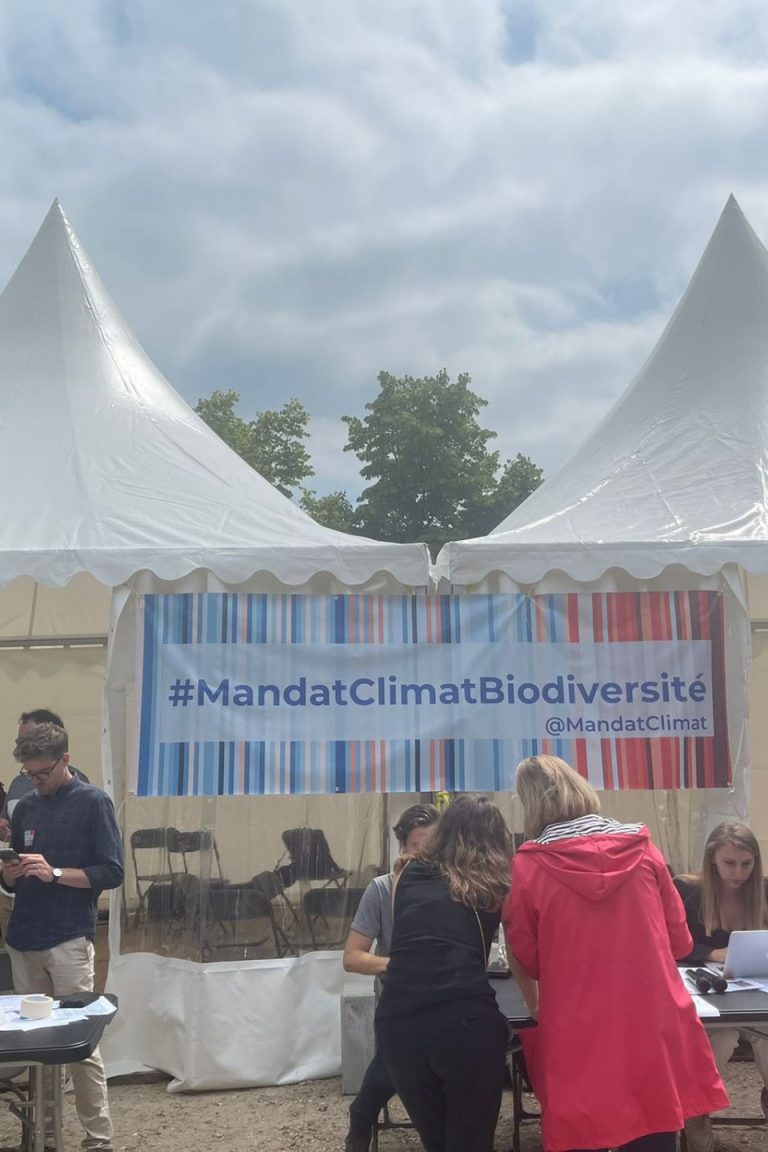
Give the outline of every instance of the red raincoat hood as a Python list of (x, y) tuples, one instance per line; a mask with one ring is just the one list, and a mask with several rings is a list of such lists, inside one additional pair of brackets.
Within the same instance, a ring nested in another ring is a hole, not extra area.
[(578, 835), (547, 844), (540, 844), (530, 841), (521, 846), (520, 852), (536, 856), (537, 863), (553, 877), (578, 895), (597, 903), (617, 890), (640, 864), (646, 852), (650, 834), (646, 827), (637, 832), (617, 833), (612, 832)]

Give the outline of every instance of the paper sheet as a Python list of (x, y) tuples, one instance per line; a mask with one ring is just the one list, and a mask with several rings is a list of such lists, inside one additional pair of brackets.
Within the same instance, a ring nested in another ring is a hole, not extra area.
[(721, 1012), (705, 997), (696, 994), (692, 994), (692, 999), (696, 1009), (697, 1013), (700, 1018), (709, 1017), (719, 1017)]
[(114, 1014), (117, 1009), (106, 997), (100, 995), (99, 999), (84, 1007), (81, 1011), (87, 1016), (103, 1015), (108, 1016)]

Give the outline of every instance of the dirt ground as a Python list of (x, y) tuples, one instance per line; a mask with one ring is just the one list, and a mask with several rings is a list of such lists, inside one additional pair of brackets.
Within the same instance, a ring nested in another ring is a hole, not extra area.
[[(166, 1078), (148, 1082), (126, 1081), (110, 1083), (110, 1099), (115, 1131), (115, 1152), (201, 1152), (212, 1148), (220, 1152), (300, 1152), (342, 1152), (350, 1098), (342, 1096), (339, 1078), (284, 1087), (192, 1094), (168, 1094)], [(744, 1114), (758, 1113), (759, 1081), (753, 1064), (738, 1063), (728, 1066), (728, 1087), (734, 1105)], [(764, 1124), (761, 1128), (717, 1128), (716, 1136), (719, 1152), (767, 1152), (768, 1138)], [(380, 1152), (416, 1152), (422, 1146), (412, 1131), (392, 1131), (380, 1136)], [(512, 1146), (511, 1096), (505, 1092), (495, 1145), (497, 1152), (509, 1152)], [(19, 1123), (0, 1104), (0, 1151), (19, 1142)], [(81, 1133), (70, 1094), (66, 1103), (65, 1146), (68, 1152), (80, 1148)], [(540, 1152), (538, 1124), (527, 1123), (522, 1130), (522, 1152)], [(395, 1115), (402, 1117), (396, 1106)]]
[[(351, 1098), (342, 1095), (340, 1078), (281, 1087), (188, 1094), (168, 1094), (168, 1078), (158, 1075), (150, 1077), (130, 1077), (109, 1082), (109, 1097), (115, 1131), (115, 1152), (267, 1152), (342, 1152)], [(760, 1116), (759, 1102), (760, 1080), (753, 1064), (740, 1062), (728, 1066), (727, 1085), (734, 1114)], [(716, 1138), (718, 1152), (768, 1152), (768, 1133), (764, 1124), (759, 1127), (717, 1127)], [(380, 1135), (380, 1152), (418, 1152), (422, 1145), (413, 1131), (394, 1130)], [(496, 1152), (512, 1152), (512, 1094), (504, 1093), (495, 1144)], [(19, 1145), (20, 1122), (8, 1112), (0, 1095), (0, 1152)], [(65, 1102), (65, 1149), (69, 1152), (79, 1149), (82, 1135), (70, 1093)], [(538, 1122), (525, 1123), (521, 1129), (522, 1152), (541, 1152)], [(107, 948), (104, 925), (97, 932), (97, 988), (102, 990), (106, 971)], [(398, 1102), (393, 1103), (392, 1115), (395, 1120), (407, 1119)], [(526, 1107), (533, 1112), (536, 1101), (526, 1097)]]

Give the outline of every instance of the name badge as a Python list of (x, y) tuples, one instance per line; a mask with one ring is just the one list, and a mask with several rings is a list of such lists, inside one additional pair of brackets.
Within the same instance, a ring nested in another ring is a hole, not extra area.
[(24, 844), (25, 848), (29, 849), (33, 847), (34, 842), (35, 832), (33, 829), (24, 829)]

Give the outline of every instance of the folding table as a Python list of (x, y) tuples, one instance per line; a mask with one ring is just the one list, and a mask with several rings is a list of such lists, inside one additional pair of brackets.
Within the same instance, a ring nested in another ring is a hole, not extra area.
[[(114, 1018), (114, 1014), (93, 1016), (59, 1025), (39, 1028), (29, 1031), (0, 1031), (0, 1064), (6, 1066), (28, 1067), (30, 1072), (31, 1102), (30, 1130), (32, 1135), (31, 1152), (44, 1152), (46, 1103), (52, 1108), (56, 1152), (64, 1152), (62, 1099), (63, 1083), (62, 1066), (80, 1062), (88, 1058), (97, 1047), (106, 1026)], [(51, 1099), (45, 1099), (44, 1067), (53, 1068)], [(91, 1003), (99, 998), (98, 994), (78, 993), (78, 997)], [(117, 1007), (116, 998), (110, 994), (107, 998)]]

